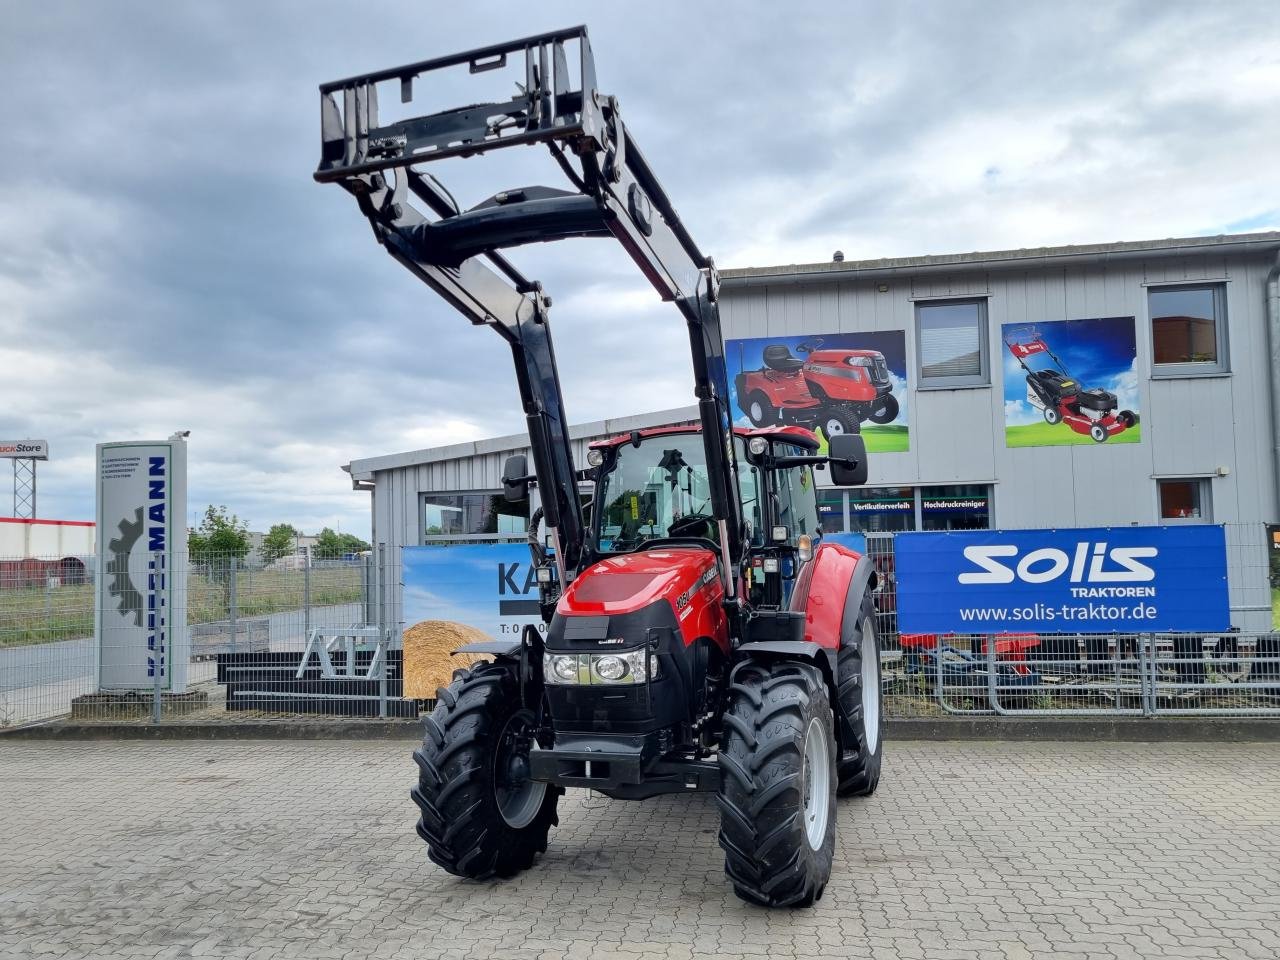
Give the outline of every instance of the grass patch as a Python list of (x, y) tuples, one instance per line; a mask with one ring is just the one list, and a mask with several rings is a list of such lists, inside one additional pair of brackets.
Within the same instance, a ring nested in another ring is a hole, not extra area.
[(1272, 609), (1273, 619), (1272, 630), (1280, 630), (1280, 588), (1272, 587)]
[[(94, 589), (92, 583), (49, 589), (36, 587), (0, 591), (0, 647), (20, 646), (93, 636), (94, 627)], [(304, 607), (304, 578), (303, 571), (247, 570), (236, 574), (237, 617), (257, 617)], [(187, 577), (188, 624), (213, 622), (228, 619), (230, 603), (229, 581), (193, 572)], [(359, 602), (362, 596), (361, 568), (354, 566), (328, 568), (320, 567), (311, 570), (311, 603), (313, 607)]]
[[(860, 431), (865, 442), (868, 453), (906, 452), (909, 450), (909, 427), (905, 425), (878, 425), (863, 423)], [(820, 443), (819, 454), (825, 455), (828, 448), (827, 440), (820, 430), (815, 433)]]
[(1121, 433), (1110, 437), (1100, 444), (1087, 435), (1077, 433), (1064, 423), (1051, 425), (1046, 422), (1006, 427), (1006, 448), (1048, 446), (1101, 446), (1128, 443), (1139, 443), (1141, 439), (1141, 423)]

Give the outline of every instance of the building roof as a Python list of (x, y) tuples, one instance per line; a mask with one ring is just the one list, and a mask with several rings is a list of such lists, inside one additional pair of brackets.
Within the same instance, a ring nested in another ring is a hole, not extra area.
[(1075, 263), (1094, 263), (1157, 256), (1180, 256), (1235, 252), (1263, 252), (1280, 248), (1280, 232), (1254, 233), (1019, 249), (849, 261), (723, 269), (720, 273), (722, 282), (728, 287), (766, 282), (797, 282), (818, 279), (838, 279), (850, 275), (862, 278), (971, 269), (1012, 269)]
[[(375, 472), (416, 466), (428, 463), (460, 459), (480, 455), (518, 451), (528, 447), (529, 441), (525, 432), (449, 445), (352, 461), (341, 468), (352, 476), (353, 482), (370, 481)], [(576, 440), (611, 436), (633, 430), (697, 420), (698, 414), (697, 405), (584, 423), (570, 426), (570, 438)]]

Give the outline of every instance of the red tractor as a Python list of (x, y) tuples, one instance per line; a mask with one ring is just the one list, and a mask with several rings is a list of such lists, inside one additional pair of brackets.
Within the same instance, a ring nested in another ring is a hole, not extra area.
[[(494, 329), (511, 348), (534, 461), (512, 456), (504, 471), (504, 490), (511, 499), (539, 496), (529, 535), (546, 634), (529, 625), (519, 637), (464, 646), (493, 660), (458, 672), (426, 720), (413, 795), (430, 858), (450, 873), (478, 880), (527, 870), (546, 847), (563, 791), (581, 787), (626, 800), (703, 790), (717, 794), (726, 872), (740, 897), (769, 906), (808, 906), (823, 895), (835, 854), (836, 796), (871, 794), (879, 782), (882, 754), (880, 661), (871, 596), (877, 582), (870, 559), (821, 539), (814, 470), (829, 470), (837, 486), (866, 482), (866, 453), (860, 435), (834, 435), (824, 457), (813, 434), (791, 426), (732, 430), (715, 266), (698, 249), (622, 121), (616, 100), (598, 92), (586, 30), (581, 26), (321, 86), (322, 158), (315, 179), (348, 189), (387, 251), (474, 323)], [(536, 241), (616, 237), (664, 299), (675, 303), (689, 329), (699, 420), (696, 426), (637, 431), (593, 445), (584, 470), (575, 465), (550, 331), (550, 298), (510, 262), (503, 250)], [(548, 146), (574, 190), (531, 187), (505, 190), (465, 211), (423, 164), (534, 142)], [(505, 67), (511, 58), (520, 71), (512, 98), (383, 123), (376, 88), (383, 83), (406, 104), (423, 77), (453, 66), (478, 74)], [(583, 481), (595, 486), (589, 520), (578, 490)]]
[[(1139, 423), (1138, 413), (1128, 410), (1116, 411), (1118, 400), (1115, 394), (1100, 388), (1086, 389), (1070, 374), (1062, 360), (1049, 347), (1035, 328), (1027, 328), (1006, 337), (1006, 345), (1026, 374), (1028, 402), (1040, 411), (1048, 424), (1065, 423), (1074, 432), (1088, 436), (1099, 444)], [(1033, 365), (1044, 361), (1029, 360), (1038, 355), (1047, 356), (1053, 363), (1036, 370)]]
[(754, 425), (758, 427), (783, 422), (821, 430), (828, 439), (836, 435), (859, 432), (863, 420), (884, 425), (896, 419), (900, 405), (894, 396), (887, 363), (880, 351), (851, 349), (822, 349), (820, 339), (802, 342), (796, 349), (805, 359), (793, 357), (785, 344), (772, 344), (763, 348), (763, 367), (738, 374), (734, 383), (739, 405)]

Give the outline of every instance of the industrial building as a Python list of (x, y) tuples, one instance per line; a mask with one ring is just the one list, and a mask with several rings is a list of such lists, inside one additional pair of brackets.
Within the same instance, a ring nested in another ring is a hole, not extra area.
[[(861, 429), (871, 452), (871, 482), (861, 489), (822, 488), (823, 529), (889, 535), (910, 530), (1079, 527), (1212, 523), (1226, 526), (1232, 624), (1248, 633), (1272, 629), (1268, 526), (1280, 522), (1280, 473), (1277, 462), (1280, 397), (1280, 233), (1264, 233), (724, 270), (720, 295), (726, 350), (739, 422), (808, 422), (824, 430), (820, 377), (809, 376), (813, 396), (769, 392), (797, 370), (812, 373), (844, 354), (867, 372), (827, 371), (849, 377), (882, 374), (893, 403), (867, 407)], [(504, 504), (499, 494), (503, 460), (524, 447), (518, 435), (354, 461), (346, 466), (356, 488), (371, 491), (373, 541), (393, 550), (404, 545), (517, 536), (531, 508)], [(693, 406), (581, 425), (573, 431), (579, 459), (590, 440), (640, 427), (694, 419)], [(1046, 384), (1076, 398), (1058, 409), (1038, 388)]]

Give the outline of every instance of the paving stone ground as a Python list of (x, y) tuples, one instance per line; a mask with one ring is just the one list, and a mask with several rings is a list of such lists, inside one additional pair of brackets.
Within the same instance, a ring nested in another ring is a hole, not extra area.
[(879, 957), (979, 960), (1280, 957), (1280, 744), (891, 743), (880, 791), (873, 798), (840, 803), (836, 866), (824, 899), (813, 910), (768, 912), (738, 902), (723, 879), (715, 805), (709, 796), (683, 796), (631, 803), (570, 794), (548, 852), (532, 871), (510, 881), (471, 884), (448, 876), (427, 861), (406, 790), (415, 771), (403, 742), (7, 742), (0, 742), (0, 957), (181, 958), (505, 958)]

